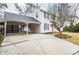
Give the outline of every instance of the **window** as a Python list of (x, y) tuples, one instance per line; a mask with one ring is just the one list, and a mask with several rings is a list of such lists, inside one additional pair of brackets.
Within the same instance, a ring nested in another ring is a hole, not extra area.
[(36, 10), (35, 15), (36, 13), (36, 18), (38, 18), (38, 10)]
[(36, 12), (36, 18), (38, 18), (38, 14)]
[(46, 18), (46, 13), (44, 11), (44, 18)]
[(44, 18), (48, 18), (49, 20), (49, 14), (45, 12), (44, 13)]
[(45, 23), (44, 26), (44, 30), (49, 30), (49, 24)]
[(49, 19), (49, 14), (47, 14), (47, 18)]

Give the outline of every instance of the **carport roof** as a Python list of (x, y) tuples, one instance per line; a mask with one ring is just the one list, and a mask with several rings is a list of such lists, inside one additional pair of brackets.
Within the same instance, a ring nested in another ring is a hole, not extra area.
[(40, 24), (40, 22), (35, 19), (35, 18), (27, 16), (16, 14), (8, 12), (4, 12), (4, 15), (5, 21), (15, 21), (27, 23), (35, 23)]

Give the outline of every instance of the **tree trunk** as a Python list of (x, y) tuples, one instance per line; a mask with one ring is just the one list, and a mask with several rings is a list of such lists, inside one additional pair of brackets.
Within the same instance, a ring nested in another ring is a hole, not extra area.
[(62, 35), (62, 31), (61, 33), (60, 29), (58, 29), (60, 35)]

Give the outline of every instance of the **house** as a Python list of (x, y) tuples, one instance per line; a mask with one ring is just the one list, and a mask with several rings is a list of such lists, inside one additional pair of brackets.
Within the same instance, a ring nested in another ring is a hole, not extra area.
[[(5, 16), (2, 18), (0, 18), (0, 32), (4, 33), (5, 37), (7, 35), (5, 34), (11, 33), (15, 33), (26, 32), (28, 35), (28, 32), (39, 33), (47, 33), (52, 32), (52, 28), (51, 24), (52, 26), (51, 19), (51, 15), (47, 12), (43, 10), (33, 6), (31, 8), (35, 9), (32, 11), (34, 12), (28, 12), (25, 16), (24, 14), (20, 14), (13, 3), (8, 4), (10, 3), (6, 4), (8, 5), (8, 8), (5, 8), (4, 12), (2, 12), (2, 16)], [(24, 8), (24, 4), (23, 6), (20, 7)]]

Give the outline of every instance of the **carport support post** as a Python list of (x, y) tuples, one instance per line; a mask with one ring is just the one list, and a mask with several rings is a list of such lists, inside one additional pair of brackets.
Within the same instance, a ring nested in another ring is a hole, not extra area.
[(27, 28), (26, 26), (27, 30), (27, 36), (28, 34), (28, 23), (26, 24)]
[(6, 28), (7, 22), (4, 22), (4, 36), (6, 36)]

